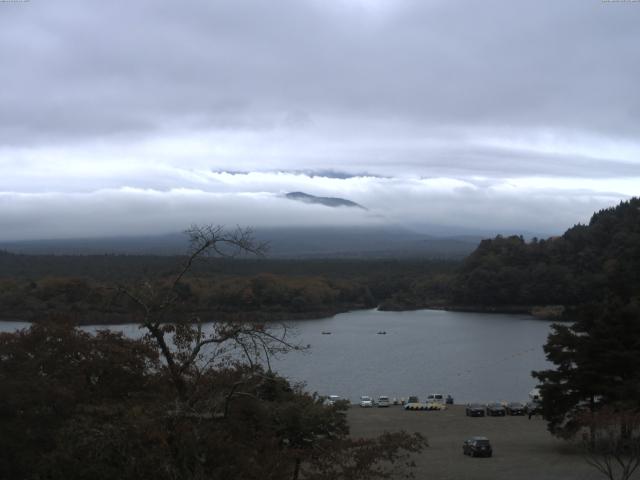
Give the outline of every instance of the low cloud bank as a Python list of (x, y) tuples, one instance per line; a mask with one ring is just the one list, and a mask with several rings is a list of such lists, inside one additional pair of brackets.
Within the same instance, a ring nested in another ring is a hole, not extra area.
[[(232, 227), (238, 225), (260, 227), (385, 226), (400, 226), (429, 233), (433, 226), (450, 227), (453, 231), (462, 229), (508, 233), (530, 232), (544, 234), (557, 234), (577, 222), (586, 222), (595, 210), (613, 205), (625, 197), (619, 194), (576, 189), (564, 190), (534, 186), (514, 188), (505, 183), (489, 185), (445, 178), (433, 179), (396, 179), (365, 177), (342, 179), (331, 178), (314, 184), (308, 176), (294, 175), (274, 174), (275, 179), (265, 175), (270, 182), (260, 182), (251, 189), (245, 183), (234, 188), (244, 187), (242, 192), (217, 192), (188, 188), (162, 190), (134, 188), (102, 189), (91, 192), (69, 193), (0, 193), (0, 240), (11, 240), (158, 234), (181, 231), (192, 224), (222, 224)], [(358, 202), (369, 210), (308, 204), (289, 200), (282, 193), (299, 189), (317, 195), (337, 196)], [(269, 183), (272, 191), (257, 190)]]

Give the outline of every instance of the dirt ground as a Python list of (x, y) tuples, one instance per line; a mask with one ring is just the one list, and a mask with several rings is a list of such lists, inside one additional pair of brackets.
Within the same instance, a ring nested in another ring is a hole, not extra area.
[[(406, 411), (397, 405), (387, 408), (362, 408), (355, 406), (350, 409), (348, 416), (352, 437), (373, 437), (386, 431), (398, 431), (419, 432), (427, 437), (430, 446), (415, 458), (417, 479), (442, 480), (565, 480), (569, 479), (594, 480), (605, 478), (586, 462), (577, 449), (566, 442), (554, 438), (546, 431), (546, 423), (538, 416), (530, 420), (526, 417), (466, 417), (464, 406), (455, 405), (444, 411)], [(462, 442), (470, 436), (487, 436), (492, 443), (494, 456), (490, 458), (472, 458), (462, 454)]]

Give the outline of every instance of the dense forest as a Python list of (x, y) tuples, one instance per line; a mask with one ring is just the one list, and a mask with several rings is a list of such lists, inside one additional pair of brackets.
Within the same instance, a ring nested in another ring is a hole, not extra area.
[(577, 225), (569, 229), (561, 236), (527, 242), (521, 237), (500, 237), (482, 241), (477, 249), (464, 262), (456, 277), (452, 293), (452, 302), (457, 305), (499, 306), (512, 305), (563, 305), (568, 307), (596, 301), (602, 301), (614, 295), (626, 303), (640, 296), (640, 198), (633, 198), (614, 207), (597, 212), (592, 217), (588, 225)]
[[(196, 265), (181, 287), (181, 304), (175, 315), (196, 314), (204, 319), (212, 317), (253, 319), (259, 321), (322, 317), (353, 309), (372, 308), (382, 304), (402, 307), (446, 303), (449, 291), (447, 286), (459, 262), (443, 260), (283, 260), (264, 258), (206, 258)], [(129, 321), (130, 301), (119, 293), (119, 287), (143, 281), (163, 285), (183, 262), (185, 257), (112, 255), (70, 256), (38, 255), (19, 255), (6, 253), (0, 254), (0, 318), (37, 321), (51, 315), (63, 315), (79, 323), (109, 323)]]
[[(541, 410), (550, 432), (561, 438), (574, 439), (582, 437), (583, 446), (590, 463), (610, 478), (629, 478), (640, 464), (640, 373), (637, 367), (640, 362), (640, 199), (634, 198), (615, 207), (597, 212), (588, 224), (571, 228), (562, 237), (544, 242), (521, 243), (516, 239), (497, 239), (492, 242), (485, 242), (465, 265), (466, 283), (458, 294), (471, 296), (468, 301), (479, 301), (471, 279), (481, 271), (498, 283), (511, 274), (513, 285), (496, 293), (491, 302), (507, 302), (509, 293), (518, 301), (557, 302), (567, 306), (563, 317), (572, 323), (553, 324), (544, 349), (547, 359), (554, 368), (531, 372), (537, 381), (542, 400)], [(614, 477), (610, 461), (614, 461), (621, 473)], [(487, 269), (492, 264), (498, 268)]]
[[(482, 241), (476, 250), (463, 261), (432, 259), (281, 259), (245, 257), (241, 258), (207, 258), (193, 268), (181, 289), (183, 309), (175, 315), (191, 312), (206, 318), (212, 315), (226, 318), (237, 317), (262, 321), (319, 317), (354, 309), (379, 307), (383, 309), (400, 310), (430, 307), (476, 310), (517, 311), (534, 311), (551, 316), (588, 302), (601, 301), (614, 296), (627, 303), (640, 293), (640, 199), (635, 198), (594, 214), (588, 225), (576, 225), (557, 238), (526, 240), (521, 236), (498, 237)], [(119, 287), (143, 280), (162, 285), (185, 259), (180, 256), (126, 255), (29, 255), (0, 252), (0, 318), (36, 321), (52, 314), (69, 316), (79, 323), (108, 323), (129, 321), (130, 301), (119, 294)]]

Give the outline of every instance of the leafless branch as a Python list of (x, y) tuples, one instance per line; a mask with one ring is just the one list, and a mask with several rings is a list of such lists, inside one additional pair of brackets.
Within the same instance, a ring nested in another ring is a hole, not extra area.
[(581, 423), (589, 429), (590, 434), (585, 433), (582, 440), (584, 451), (585, 461), (611, 480), (628, 480), (640, 466), (640, 413), (634, 410), (616, 410), (610, 406), (600, 411), (586, 415), (582, 419)]
[[(263, 326), (249, 323), (223, 322), (213, 322), (213, 332), (205, 335), (200, 318), (174, 323), (164, 323), (164, 317), (180, 300), (179, 288), (199, 258), (210, 255), (232, 257), (242, 254), (264, 255), (268, 245), (255, 240), (252, 229), (238, 227), (234, 230), (230, 231), (219, 225), (192, 226), (185, 232), (189, 240), (189, 249), (184, 262), (175, 275), (167, 284), (145, 280), (135, 289), (122, 286), (117, 291), (132, 301), (136, 307), (141, 309), (144, 316), (141, 327), (146, 329), (150, 338), (157, 343), (181, 398), (186, 399), (187, 378), (199, 375), (203, 367), (212, 364), (204, 358), (205, 347), (216, 344), (215, 352), (224, 344), (234, 345), (244, 353), (244, 361), (254, 368), (263, 356), (268, 366), (271, 370), (270, 356), (285, 351), (302, 349), (286, 340), (286, 326), (280, 335), (271, 332)], [(173, 335), (170, 342), (165, 336), (169, 334)]]

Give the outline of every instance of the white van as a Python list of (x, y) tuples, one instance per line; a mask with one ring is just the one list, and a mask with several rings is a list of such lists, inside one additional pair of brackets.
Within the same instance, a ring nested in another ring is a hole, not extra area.
[(443, 394), (437, 393), (433, 393), (428, 395), (427, 394), (427, 398), (426, 402), (429, 403), (440, 403), (444, 404), (445, 402), (445, 397)]

